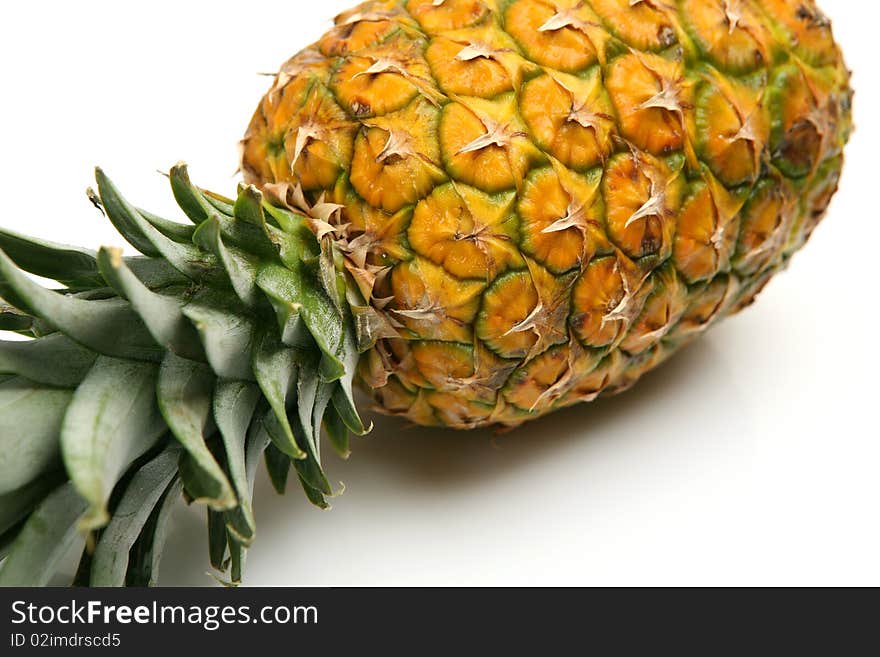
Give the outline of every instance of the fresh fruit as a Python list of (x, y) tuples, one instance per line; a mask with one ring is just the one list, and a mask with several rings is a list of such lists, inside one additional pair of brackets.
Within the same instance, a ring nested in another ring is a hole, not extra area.
[(623, 390), (717, 320), (745, 306), (813, 232), (835, 190), (850, 129), (849, 76), (825, 18), (812, 3), (789, 0), (589, 0), (377, 0), (343, 13), (327, 36), (285, 63), (255, 114), (243, 142), (243, 177), (283, 202), (297, 194), (340, 206), (331, 235), (381, 339), (361, 361), (360, 376), (382, 409), (418, 424), (468, 428), (493, 424), (513, 426), (560, 407)]
[[(356, 382), (372, 393), (380, 409), (419, 424), (457, 428), (512, 427), (564, 406), (623, 390), (716, 321), (746, 306), (812, 234), (835, 191), (851, 126), (849, 77), (826, 20), (808, 0), (414, 0), (368, 2), (342, 15), (324, 38), (286, 63), (260, 105), (243, 142), (243, 184), (235, 201), (196, 188), (182, 165), (169, 173), (174, 196), (191, 224), (172, 222), (130, 205), (100, 170), (92, 200), (142, 256), (58, 246), (0, 230), (0, 327), (31, 339), (0, 343), (0, 486), (0, 584), (45, 584), (79, 532), (90, 537), (75, 581), (99, 585), (154, 584), (169, 510), (180, 493), (207, 506), (211, 562), (237, 583), (255, 530), (251, 501), (255, 471), (262, 457), (278, 491), (284, 491), (291, 467), (309, 499), (320, 507), (333, 492), (321, 466), (320, 433), (347, 456), (350, 434), (366, 433), (351, 391)], [(44, 290), (19, 270), (59, 281), (60, 290)]]

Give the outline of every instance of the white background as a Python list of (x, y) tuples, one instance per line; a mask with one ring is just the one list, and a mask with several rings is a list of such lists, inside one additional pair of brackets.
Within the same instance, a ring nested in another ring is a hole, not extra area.
[[(259, 538), (249, 556), (248, 585), (762, 584), (880, 584), (880, 437), (877, 394), (880, 215), (880, 101), (877, 69), (880, 4), (861, 0), (824, 0), (855, 76), (857, 132), (848, 150), (848, 166), (828, 219), (788, 271), (776, 279), (753, 308), (726, 323), (624, 396), (556, 414), (497, 440), (488, 431), (464, 434), (404, 428), (401, 423), (378, 418), (373, 435), (357, 443), (350, 463), (328, 456), (329, 476), (347, 486), (328, 514), (310, 508), (294, 484), (288, 497), (276, 497), (262, 476), (255, 493)], [(275, 70), (283, 60), (324, 33), (331, 17), (354, 0), (214, 2), (128, 1), (7, 2), (0, 45), (3, 90), (0, 117), (3, 226), (62, 241), (92, 246), (122, 242), (84, 198), (93, 165), (100, 163), (134, 202), (157, 211), (172, 212), (171, 196), (157, 171), (185, 158), (200, 185), (233, 193), (238, 140), (269, 81), (255, 73)], [(202, 510), (180, 508), (164, 562), (163, 584), (210, 585)]]

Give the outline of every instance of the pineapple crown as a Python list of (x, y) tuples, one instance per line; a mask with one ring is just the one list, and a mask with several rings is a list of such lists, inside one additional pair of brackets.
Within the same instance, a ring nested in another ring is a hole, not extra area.
[[(246, 551), (256, 533), (252, 502), (255, 473), (262, 457), (276, 491), (284, 493), (292, 466), (309, 501), (323, 509), (334, 492), (321, 466), (320, 434), (323, 427), (337, 453), (348, 456), (350, 435), (368, 432), (354, 403), (352, 387), (360, 352), (370, 347), (370, 332), (356, 328), (367, 309), (348, 280), (333, 231), (314, 231), (330, 217), (314, 211), (294, 189), (295, 208), (282, 201), (268, 202), (254, 186), (242, 186), (235, 201), (194, 187), (182, 163), (168, 174), (174, 197), (192, 224), (170, 221), (130, 205), (100, 168), (96, 172), (97, 192), (89, 190), (89, 197), (140, 255), (125, 258), (119, 248), (102, 248), (97, 252), (49, 243), (0, 229), (0, 330), (16, 332), (30, 339), (0, 343), (0, 558), (6, 557), (0, 573), (0, 586), (47, 584), (80, 534), (87, 538), (75, 584), (104, 586), (155, 584), (169, 515), (179, 495), (207, 507), (210, 562), (233, 583), (240, 582)], [(45, 289), (22, 272), (58, 281), (62, 289)]]

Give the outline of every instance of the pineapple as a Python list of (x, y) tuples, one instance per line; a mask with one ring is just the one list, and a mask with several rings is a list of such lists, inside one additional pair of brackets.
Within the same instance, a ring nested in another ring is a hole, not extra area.
[(365, 3), (340, 16), (326, 37), (285, 63), (254, 116), (242, 145), (244, 179), (283, 204), (298, 196), (336, 208), (326, 233), (340, 253), (374, 327), (358, 375), (382, 409), (418, 424), (460, 428), (514, 426), (551, 410), (622, 390), (720, 318), (746, 305), (812, 233), (835, 189), (850, 124), (848, 77), (824, 16), (810, 2), (723, 0), (552, 0), (385, 0)]
[[(251, 503), (255, 472), (262, 459), (278, 492), (284, 492), (292, 471), (310, 501), (322, 508), (333, 492), (321, 465), (321, 431), (336, 451), (347, 457), (351, 436), (368, 432), (355, 403), (356, 384), (373, 396), (377, 409), (425, 426), (510, 428), (563, 407), (623, 391), (718, 320), (747, 306), (813, 233), (836, 190), (851, 124), (849, 76), (826, 19), (810, 0), (373, 0), (339, 16), (329, 34), (285, 63), (257, 109), (242, 143), (243, 184), (232, 200), (194, 186), (183, 164), (169, 172), (172, 191), (189, 224), (164, 219), (129, 203), (100, 169), (90, 198), (141, 256), (60, 246), (0, 230), (0, 328), (30, 337), (0, 344), (0, 584), (46, 584), (79, 533), (88, 536), (75, 583), (99, 585), (145, 585), (155, 583), (169, 512), (179, 496), (206, 505), (211, 563), (237, 584), (256, 531)], [(56, 280), (61, 289), (46, 291), (21, 271)]]

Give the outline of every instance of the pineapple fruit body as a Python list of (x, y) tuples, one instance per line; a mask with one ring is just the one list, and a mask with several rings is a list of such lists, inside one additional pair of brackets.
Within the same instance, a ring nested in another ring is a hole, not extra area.
[(811, 1), (789, 0), (377, 0), (343, 13), (323, 38), (285, 63), (255, 114), (242, 145), (244, 178), (284, 201), (296, 193), (335, 207), (327, 221), (374, 330), (358, 376), (381, 409), (419, 424), (469, 428), (492, 424), (513, 426), (558, 408), (623, 390), (718, 320), (746, 306), (812, 233), (836, 188), (850, 126), (849, 76), (825, 18)]

